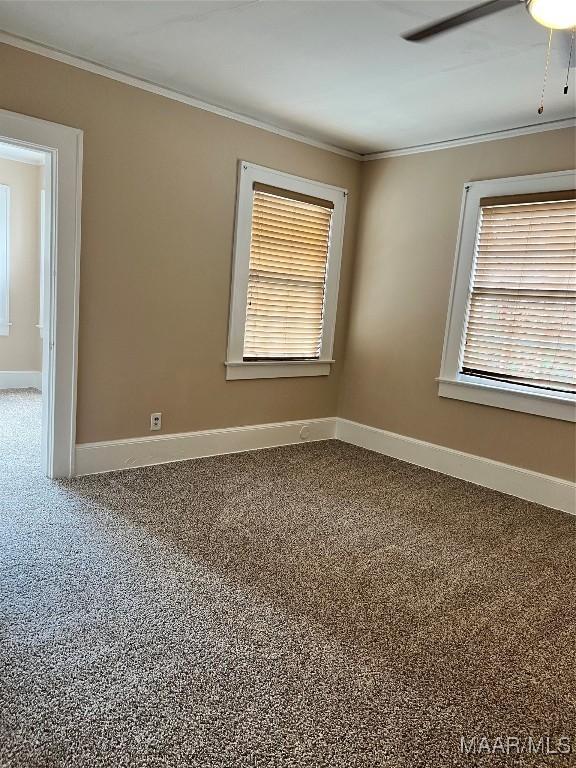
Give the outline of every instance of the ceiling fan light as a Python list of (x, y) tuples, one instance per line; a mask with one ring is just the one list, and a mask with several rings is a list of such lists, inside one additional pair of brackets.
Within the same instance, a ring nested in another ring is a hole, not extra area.
[(576, 4), (575, 0), (527, 0), (527, 7), (529, 12), (535, 21), (548, 28), (555, 29), (568, 29), (576, 27)]

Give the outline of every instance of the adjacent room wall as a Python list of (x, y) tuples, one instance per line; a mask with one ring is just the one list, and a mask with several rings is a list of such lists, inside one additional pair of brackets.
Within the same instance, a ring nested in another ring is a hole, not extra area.
[(437, 377), (439, 373), (463, 186), (469, 181), (570, 169), (576, 166), (576, 133), (572, 128), (450, 149), (364, 163), (357, 252), (345, 368), (341, 384), (339, 415), (353, 421), (562, 478), (574, 479), (576, 467), (576, 429), (571, 423), (438, 397)]
[[(359, 162), (155, 95), (10, 46), (0, 45), (0, 108), (84, 129), (84, 146), (77, 435), (78, 443), (148, 435), (150, 413), (163, 412), (163, 432), (170, 433), (335, 415), (342, 355), (357, 212), (360, 169)], [(335, 348), (336, 365), (330, 377), (226, 382), (225, 371), (237, 165), (240, 159), (346, 188), (349, 192)]]
[(0, 158), (0, 183), (10, 186), (10, 242), (9, 249), (10, 331), (8, 336), (0, 336), (0, 371), (41, 371), (41, 340), (38, 326), (39, 318), (40, 262), (39, 246), (40, 226), (40, 196), (42, 167), (17, 161)]

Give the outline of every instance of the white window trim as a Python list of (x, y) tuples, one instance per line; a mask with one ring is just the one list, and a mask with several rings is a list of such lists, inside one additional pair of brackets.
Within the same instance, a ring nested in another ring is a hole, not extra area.
[(10, 187), (0, 183), (0, 219), (5, 217), (6, 223), (4, 237), (0, 238), (0, 336), (8, 336), (10, 331), (9, 313), (10, 275)]
[(469, 376), (460, 373), (464, 342), (464, 333), (474, 258), (474, 253), (481, 199), (487, 197), (560, 191), (574, 189), (576, 172), (571, 170), (550, 173), (472, 182), (464, 186), (454, 269), (453, 273), (439, 383), (439, 396), (569, 421), (576, 422), (576, 396), (537, 388)]
[[(233, 264), (226, 373), (227, 380), (328, 375), (331, 369), (333, 348), (347, 193), (345, 189), (302, 178), (246, 162), (240, 160), (237, 198)], [(243, 360), (249, 268), (253, 196), (253, 185), (256, 182), (331, 201), (334, 205), (327, 265), (323, 327), (319, 360), (310, 361), (261, 361), (247, 362)]]

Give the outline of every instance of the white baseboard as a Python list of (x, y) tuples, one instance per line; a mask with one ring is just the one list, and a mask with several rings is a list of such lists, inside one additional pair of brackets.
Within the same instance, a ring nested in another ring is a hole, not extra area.
[(568, 481), (455, 450), (339, 418), (336, 422), (336, 438), (361, 447), (479, 485), (572, 514), (576, 514), (576, 485)]
[(42, 375), (41, 371), (0, 371), (0, 390), (11, 389), (32, 388), (41, 390), (42, 382)]
[(336, 418), (323, 418), (289, 422), (267, 424), (146, 437), (115, 441), (80, 444), (76, 446), (75, 476), (79, 476), (211, 456), (334, 438)]
[(80, 444), (76, 446), (76, 461), (75, 474), (79, 476), (231, 453), (334, 438), (395, 458), (482, 486), (576, 515), (576, 484), (564, 480), (357, 423), (335, 417), (155, 436), (115, 441)]

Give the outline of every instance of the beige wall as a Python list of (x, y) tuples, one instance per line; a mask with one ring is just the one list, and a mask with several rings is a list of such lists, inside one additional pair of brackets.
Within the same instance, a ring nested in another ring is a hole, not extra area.
[(365, 163), (359, 232), (345, 369), (341, 384), (339, 416), (390, 431), (563, 478), (574, 479), (576, 434), (574, 424), (480, 405), (438, 398), (436, 378), (439, 374), (462, 191), (466, 181), (569, 169), (576, 167), (575, 131), (569, 129)]
[[(77, 438), (80, 443), (149, 434), (149, 413), (163, 411), (163, 432), (176, 432), (331, 415), (335, 414), (355, 232), (360, 168), (357, 162), (8, 46), (0, 46), (0, 107), (84, 129), (84, 147)], [(330, 377), (225, 382), (225, 366), (237, 165), (239, 158), (349, 189), (349, 195), (335, 351), (337, 362)]]
[[(437, 385), (462, 188), (466, 180), (558, 170), (574, 166), (574, 131), (566, 130), (363, 164), (7, 46), (0, 45), (0, 107), (84, 129), (84, 150), (78, 401), (78, 442), (109, 440), (149, 434), (149, 413), (163, 411), (163, 432), (176, 432), (340, 414), (360, 422), (561, 477), (574, 477), (574, 425), (562, 422), (437, 397)], [(336, 364), (330, 377), (226, 382), (223, 365), (226, 351), (237, 162), (239, 158), (350, 189), (335, 347)], [(362, 178), (363, 198), (356, 257), (356, 227)], [(353, 305), (348, 324), (348, 306), (354, 266)], [(346, 366), (342, 361), (347, 334)]]
[(41, 371), (41, 341), (38, 327), (39, 317), (39, 264), (40, 196), (42, 169), (38, 166), (0, 158), (0, 183), (10, 186), (10, 243), (9, 247), (10, 291), (10, 332), (8, 336), (0, 336), (0, 371)]

